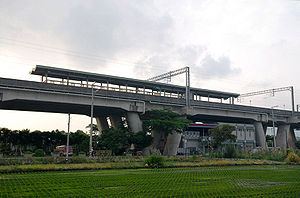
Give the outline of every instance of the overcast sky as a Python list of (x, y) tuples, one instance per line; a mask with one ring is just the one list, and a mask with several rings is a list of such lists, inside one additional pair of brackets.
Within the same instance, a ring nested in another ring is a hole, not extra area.
[[(296, 104), (300, 104), (300, 65), (300, 1), (286, 0), (180, 0), (109, 0), (105, 1), (95, 0), (80, 1), (76, 0), (63, 1), (57, 0), (42, 1), (28, 0), (19, 1), (9, 0), (0, 0), (0, 77), (39, 81), (39, 77), (29, 75), (29, 71), (38, 64), (134, 78), (145, 79), (172, 70), (187, 66), (191, 67), (191, 86), (195, 87), (241, 93), (294, 85)], [(67, 115), (47, 113), (8, 111), (0, 110), (0, 127), (5, 127), (13, 129), (50, 130), (57, 128), (63, 130), (67, 130)], [(290, 109), (290, 97), (288, 92), (281, 92), (272, 97), (268, 95), (245, 99), (244, 104), (270, 107), (277, 104), (283, 109)], [(89, 122), (88, 116), (72, 116), (71, 130), (84, 129)], [(172, 83), (181, 85), (184, 77), (174, 77)]]

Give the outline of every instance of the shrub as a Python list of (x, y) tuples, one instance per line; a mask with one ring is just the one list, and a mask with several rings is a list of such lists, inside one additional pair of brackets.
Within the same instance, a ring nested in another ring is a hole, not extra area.
[(209, 156), (211, 158), (223, 158), (224, 156), (224, 154), (219, 152), (215, 152), (217, 153), (210, 153)]
[(294, 152), (290, 152), (287, 157), (286, 160), (288, 163), (296, 163), (300, 164), (300, 157), (296, 154)]
[(236, 155), (236, 151), (234, 145), (230, 144), (228, 145), (226, 145), (224, 155), (225, 158), (234, 158)]
[(39, 149), (35, 150), (35, 151), (33, 156), (38, 157), (44, 157), (45, 155), (45, 151), (44, 153), (43, 149)]
[(24, 151), (24, 154), (32, 154), (32, 151)]
[(161, 156), (150, 156), (145, 160), (144, 164), (145, 162), (145, 166), (148, 166), (152, 168), (156, 168), (163, 167), (164, 165), (164, 158)]

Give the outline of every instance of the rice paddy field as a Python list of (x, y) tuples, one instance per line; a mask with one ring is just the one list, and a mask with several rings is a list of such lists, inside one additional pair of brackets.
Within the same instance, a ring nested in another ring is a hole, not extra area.
[(233, 166), (178, 168), (144, 169), (93, 170), (59, 171), (4, 173), (0, 173), (0, 197), (300, 197), (300, 165), (257, 165), (255, 166)]

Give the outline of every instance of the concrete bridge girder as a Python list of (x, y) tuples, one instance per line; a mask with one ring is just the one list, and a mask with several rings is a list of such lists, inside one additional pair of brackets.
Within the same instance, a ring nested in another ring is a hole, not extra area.
[(212, 108), (204, 107), (193, 107), (186, 109), (185, 107), (186, 113), (187, 115), (192, 116), (200, 114), (205, 115), (215, 116), (222, 117), (226, 117), (239, 118), (251, 120), (255, 121), (266, 122), (268, 121), (268, 114), (264, 114), (255, 112), (250, 112), (235, 110), (224, 109), (216, 108), (210, 107)]
[[(44, 102), (48, 102), (53, 104), (57, 103), (58, 104), (64, 104), (67, 106), (68, 104), (73, 105), (82, 105), (87, 107), (85, 108), (90, 108), (91, 104), (91, 96), (87, 95), (78, 94), (60, 93), (56, 92), (51, 94), (47, 91), (48, 92), (33, 92), (25, 90), (4, 90), (2, 94), (2, 102), (7, 102), (16, 100), (21, 101), (27, 101), (34, 102), (36, 106)], [(141, 101), (137, 101), (115, 98), (109, 98), (94, 96), (94, 108), (101, 107), (105, 107), (121, 109), (125, 111), (129, 111), (144, 112), (144, 103)], [(50, 112), (54, 112), (56, 111), (51, 108), (47, 110)], [(72, 112), (66, 111), (65, 113), (74, 113)], [(48, 111), (42, 109), (40, 111)], [(29, 107), (28, 110), (32, 110)]]

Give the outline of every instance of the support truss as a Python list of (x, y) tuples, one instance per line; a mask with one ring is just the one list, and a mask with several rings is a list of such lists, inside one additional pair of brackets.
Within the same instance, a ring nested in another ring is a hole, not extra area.
[(181, 74), (186, 73), (186, 105), (189, 106), (190, 106), (190, 69), (189, 67), (186, 67), (182, 68), (165, 73), (148, 79), (146, 80), (151, 81), (157, 81), (161, 80), (166, 79), (170, 81), (171, 81), (171, 77), (176, 76)]
[(259, 91), (253, 92), (242, 94), (240, 94), (239, 98), (238, 96), (238, 100), (242, 101), (240, 99), (244, 97), (256, 96), (257, 95), (272, 94), (274, 97), (275, 93), (275, 92), (290, 91), (291, 93), (292, 110), (292, 114), (294, 111), (294, 91), (293, 86), (287, 86), (289, 87), (284, 87), (271, 89)]

